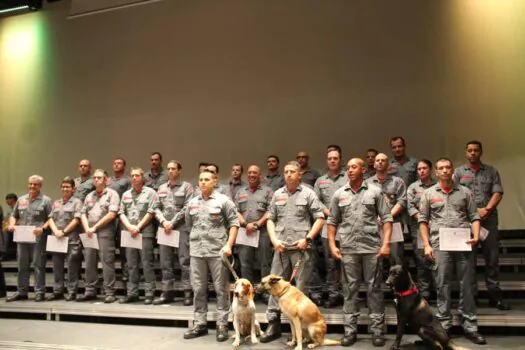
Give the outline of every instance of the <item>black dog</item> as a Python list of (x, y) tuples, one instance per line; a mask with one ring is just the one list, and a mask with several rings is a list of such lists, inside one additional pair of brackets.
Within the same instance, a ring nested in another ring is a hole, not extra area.
[(397, 316), (397, 330), (395, 342), (390, 349), (395, 350), (399, 349), (402, 337), (404, 335), (407, 324), (412, 327), (414, 327), (418, 330), (418, 334), (426, 345), (432, 349), (447, 350), (455, 350), (466, 349), (455, 345), (451, 342), (448, 334), (434, 315), (426, 300), (422, 298), (408, 271), (399, 265), (391, 267), (386, 284), (393, 290), (395, 297)]

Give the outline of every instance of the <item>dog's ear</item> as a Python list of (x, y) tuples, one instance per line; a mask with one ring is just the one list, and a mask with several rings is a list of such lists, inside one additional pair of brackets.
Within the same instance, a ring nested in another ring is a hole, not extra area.
[(272, 277), (271, 279), (270, 277), (269, 284), (272, 285), (273, 285), (283, 279), (280, 277)]

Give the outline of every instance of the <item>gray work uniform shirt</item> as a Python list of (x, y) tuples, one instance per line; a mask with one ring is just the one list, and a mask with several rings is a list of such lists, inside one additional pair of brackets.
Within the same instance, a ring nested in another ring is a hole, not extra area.
[(157, 192), (161, 185), (167, 182), (168, 182), (168, 177), (167, 172), (165, 172), (164, 168), (160, 167), (158, 174), (155, 177), (152, 173), (150, 169), (145, 175), (145, 186), (152, 188)]
[(118, 193), (121, 198), (124, 193), (125, 192), (131, 188), (131, 179), (128, 175), (124, 175), (118, 178), (114, 176), (108, 179), (107, 186), (108, 187), (114, 190)]
[(275, 223), (276, 238), (289, 245), (294, 243), (299, 240), (305, 238), (311, 228), (311, 223), (320, 217), (324, 219), (323, 206), (314, 191), (305, 185), (300, 184), (294, 193), (290, 193), (286, 187), (281, 188), (275, 192), (269, 207), (269, 219)]
[[(110, 212), (118, 213), (120, 204), (120, 199), (118, 193), (111, 189), (106, 187), (100, 196), (94, 191), (88, 194), (84, 202), (82, 210), (82, 214), (86, 214), (87, 216), (89, 227), (91, 227), (101, 220), (104, 216)], [(116, 228), (115, 220), (114, 220), (105, 226), (96, 231), (99, 237), (114, 237)]]
[(73, 195), (74, 197), (79, 199), (83, 202), (88, 194), (91, 192), (95, 190), (95, 186), (94, 186), (92, 178), (90, 177), (85, 180), (82, 180), (81, 177), (78, 177), (74, 179), (75, 185), (75, 191)]
[(374, 186), (367, 183), (363, 182), (360, 188), (355, 192), (348, 183), (334, 193), (331, 201), (330, 210), (331, 214), (327, 220), (328, 224), (336, 227), (340, 242), (341, 252), (349, 254), (362, 254), (377, 253), (382, 245), (382, 240), (380, 232), (380, 228), (377, 222), (377, 216), (384, 223), (393, 221), (390, 212), (390, 208), (386, 202), (380, 187)]
[[(39, 193), (35, 199), (31, 200), (28, 194), (21, 196), (17, 201), (13, 209), (11, 216), (15, 218), (17, 225), (42, 227), (48, 219), (49, 215), (52, 210), (52, 204), (51, 199), (47, 196)], [(41, 240), (44, 234), (42, 234), (36, 238), (37, 241)]]
[[(225, 195), (229, 197), (230, 196), (229, 191), (229, 187), (226, 185), (224, 185), (219, 183), (215, 185), (214, 190), (215, 193), (219, 193)], [(197, 185), (194, 191), (194, 196), (197, 196), (201, 194), (201, 191), (198, 185)]]
[[(58, 200), (53, 203), (52, 210), (48, 218), (52, 218), (55, 224), (59, 230), (65, 229), (75, 218), (79, 220), (80, 224), (81, 212), (83, 204), (78, 198), (71, 197), (65, 203), (63, 199)], [(81, 225), (79, 224), (75, 229), (67, 234), (69, 238), (69, 244), (74, 243), (80, 242), (79, 235)]]
[(242, 180), (241, 180), (238, 182), (234, 182), (231, 180), (230, 180), (228, 189), (228, 193), (227, 195), (233, 200), (240, 189), (244, 188), (246, 185), (246, 183)]
[[(383, 183), (380, 182), (376, 174), (365, 181), (369, 184), (375, 185), (381, 189), (386, 200), (390, 210), (397, 204), (401, 205), (405, 210), (407, 207), (407, 198), (405, 182), (399, 177), (395, 176), (387, 175)], [(395, 218), (395, 222), (402, 222), (404, 212), (403, 212)]]
[[(247, 223), (258, 221), (267, 211), (273, 196), (273, 191), (265, 185), (260, 184), (253, 190), (247, 185), (243, 187), (238, 191), (234, 201), (238, 211), (244, 218)], [(262, 226), (259, 228), (261, 232), (266, 231), (266, 226)]]
[[(482, 208), (486, 207), (494, 193), (499, 193), (503, 194), (503, 188), (499, 173), (494, 167), (483, 164), (482, 163), (478, 171), (474, 171), (467, 165), (463, 165), (455, 170), (454, 177), (454, 182), (470, 189), (474, 195), (476, 204), (478, 208)], [(497, 210), (495, 210), (489, 215), (497, 217)]]
[(348, 183), (348, 179), (344, 171), (342, 171), (333, 178), (330, 173), (325, 174), (317, 179), (314, 185), (314, 190), (320, 201), (324, 204), (326, 208), (330, 207), (332, 197), (337, 190), (343, 186)]
[(276, 173), (272, 175), (269, 174), (265, 175), (264, 179), (263, 180), (263, 184), (271, 188), (274, 192), (276, 191), (285, 185), (284, 179), (281, 173)]
[(166, 221), (169, 221), (172, 225), (172, 227), (176, 227), (182, 225), (185, 219), (185, 210), (188, 204), (193, 197), (194, 193), (192, 185), (185, 181), (177, 180), (174, 185), (168, 182), (160, 186), (150, 208), (150, 213), (154, 213), (156, 218), (161, 225)]
[(439, 250), (439, 228), (470, 228), (470, 223), (480, 219), (477, 210), (473, 194), (467, 187), (455, 185), (448, 194), (443, 191), (439, 184), (435, 184), (424, 192), (421, 198), (419, 209), (420, 216), (419, 223), (427, 223), (431, 220), (430, 235), (430, 243), (434, 250)]
[(388, 172), (389, 175), (400, 177), (404, 182), (407, 187), (417, 180), (417, 166), (418, 160), (414, 158), (406, 156), (405, 161), (403, 165), (394, 158), (390, 159), (389, 163)]
[[(156, 194), (155, 190), (144, 185), (140, 193), (132, 188), (126, 191), (121, 198), (119, 215), (125, 215), (131, 225), (136, 225), (148, 214), (152, 201)], [(139, 231), (143, 234), (143, 237), (150, 238), (155, 237), (156, 233), (153, 220)], [(124, 229), (123, 224), (122, 227)]]
[(407, 190), (407, 202), (408, 208), (407, 206), (408, 213), (411, 218), (415, 215), (419, 213), (419, 207), (421, 198), (424, 192), (429, 188), (435, 185), (437, 183), (433, 180), (429, 185), (422, 184), (421, 180), (417, 180), (417, 181), (410, 185)]
[(200, 194), (191, 199), (185, 211), (185, 219), (187, 224), (190, 229), (190, 256), (195, 257), (207, 258), (212, 257), (220, 257), (220, 250), (227, 243), (229, 236), (229, 231), (231, 227), (240, 227), (235, 205), (231, 199), (225, 195), (219, 193), (213, 192), (208, 200), (204, 200)]
[(301, 170), (304, 171), (303, 173), (301, 182), (306, 184), (313, 188), (317, 179), (320, 177), (320, 173), (316, 170), (311, 168), (306, 169), (308, 170)]

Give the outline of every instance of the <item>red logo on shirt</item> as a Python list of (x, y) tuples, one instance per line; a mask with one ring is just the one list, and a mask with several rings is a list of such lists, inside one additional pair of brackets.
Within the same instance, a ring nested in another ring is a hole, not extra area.
[(436, 203), (440, 203), (444, 202), (444, 199), (440, 197), (434, 197), (430, 199), (430, 203), (432, 204)]
[(474, 176), (470, 175), (464, 175), (462, 176), (461, 176), (460, 180), (473, 180), (474, 178)]
[(27, 208), (29, 204), (29, 202), (25, 201), (21, 201), (19, 204), (19, 208), (22, 209)]

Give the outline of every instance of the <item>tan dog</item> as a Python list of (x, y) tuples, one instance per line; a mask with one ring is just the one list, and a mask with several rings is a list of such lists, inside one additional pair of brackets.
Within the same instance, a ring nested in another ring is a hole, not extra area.
[(235, 332), (233, 345), (236, 349), (241, 343), (241, 336), (245, 338), (250, 337), (252, 344), (257, 344), (258, 342), (257, 336), (262, 334), (259, 322), (255, 318), (256, 311), (254, 301), (254, 288), (249, 280), (240, 278), (236, 281), (234, 287), (234, 296), (232, 304), (233, 324)]
[(277, 298), (281, 309), (291, 322), (292, 337), (292, 341), (286, 344), (291, 347), (296, 345), (295, 350), (302, 350), (303, 333), (303, 329), (307, 332), (312, 342), (307, 347), (312, 349), (318, 346), (340, 345), (341, 341), (325, 339), (327, 328), (324, 318), (316, 305), (298, 289), (285, 280), (280, 276), (271, 274), (263, 278), (260, 284), (257, 288), (258, 292), (269, 292), (273, 297)]

